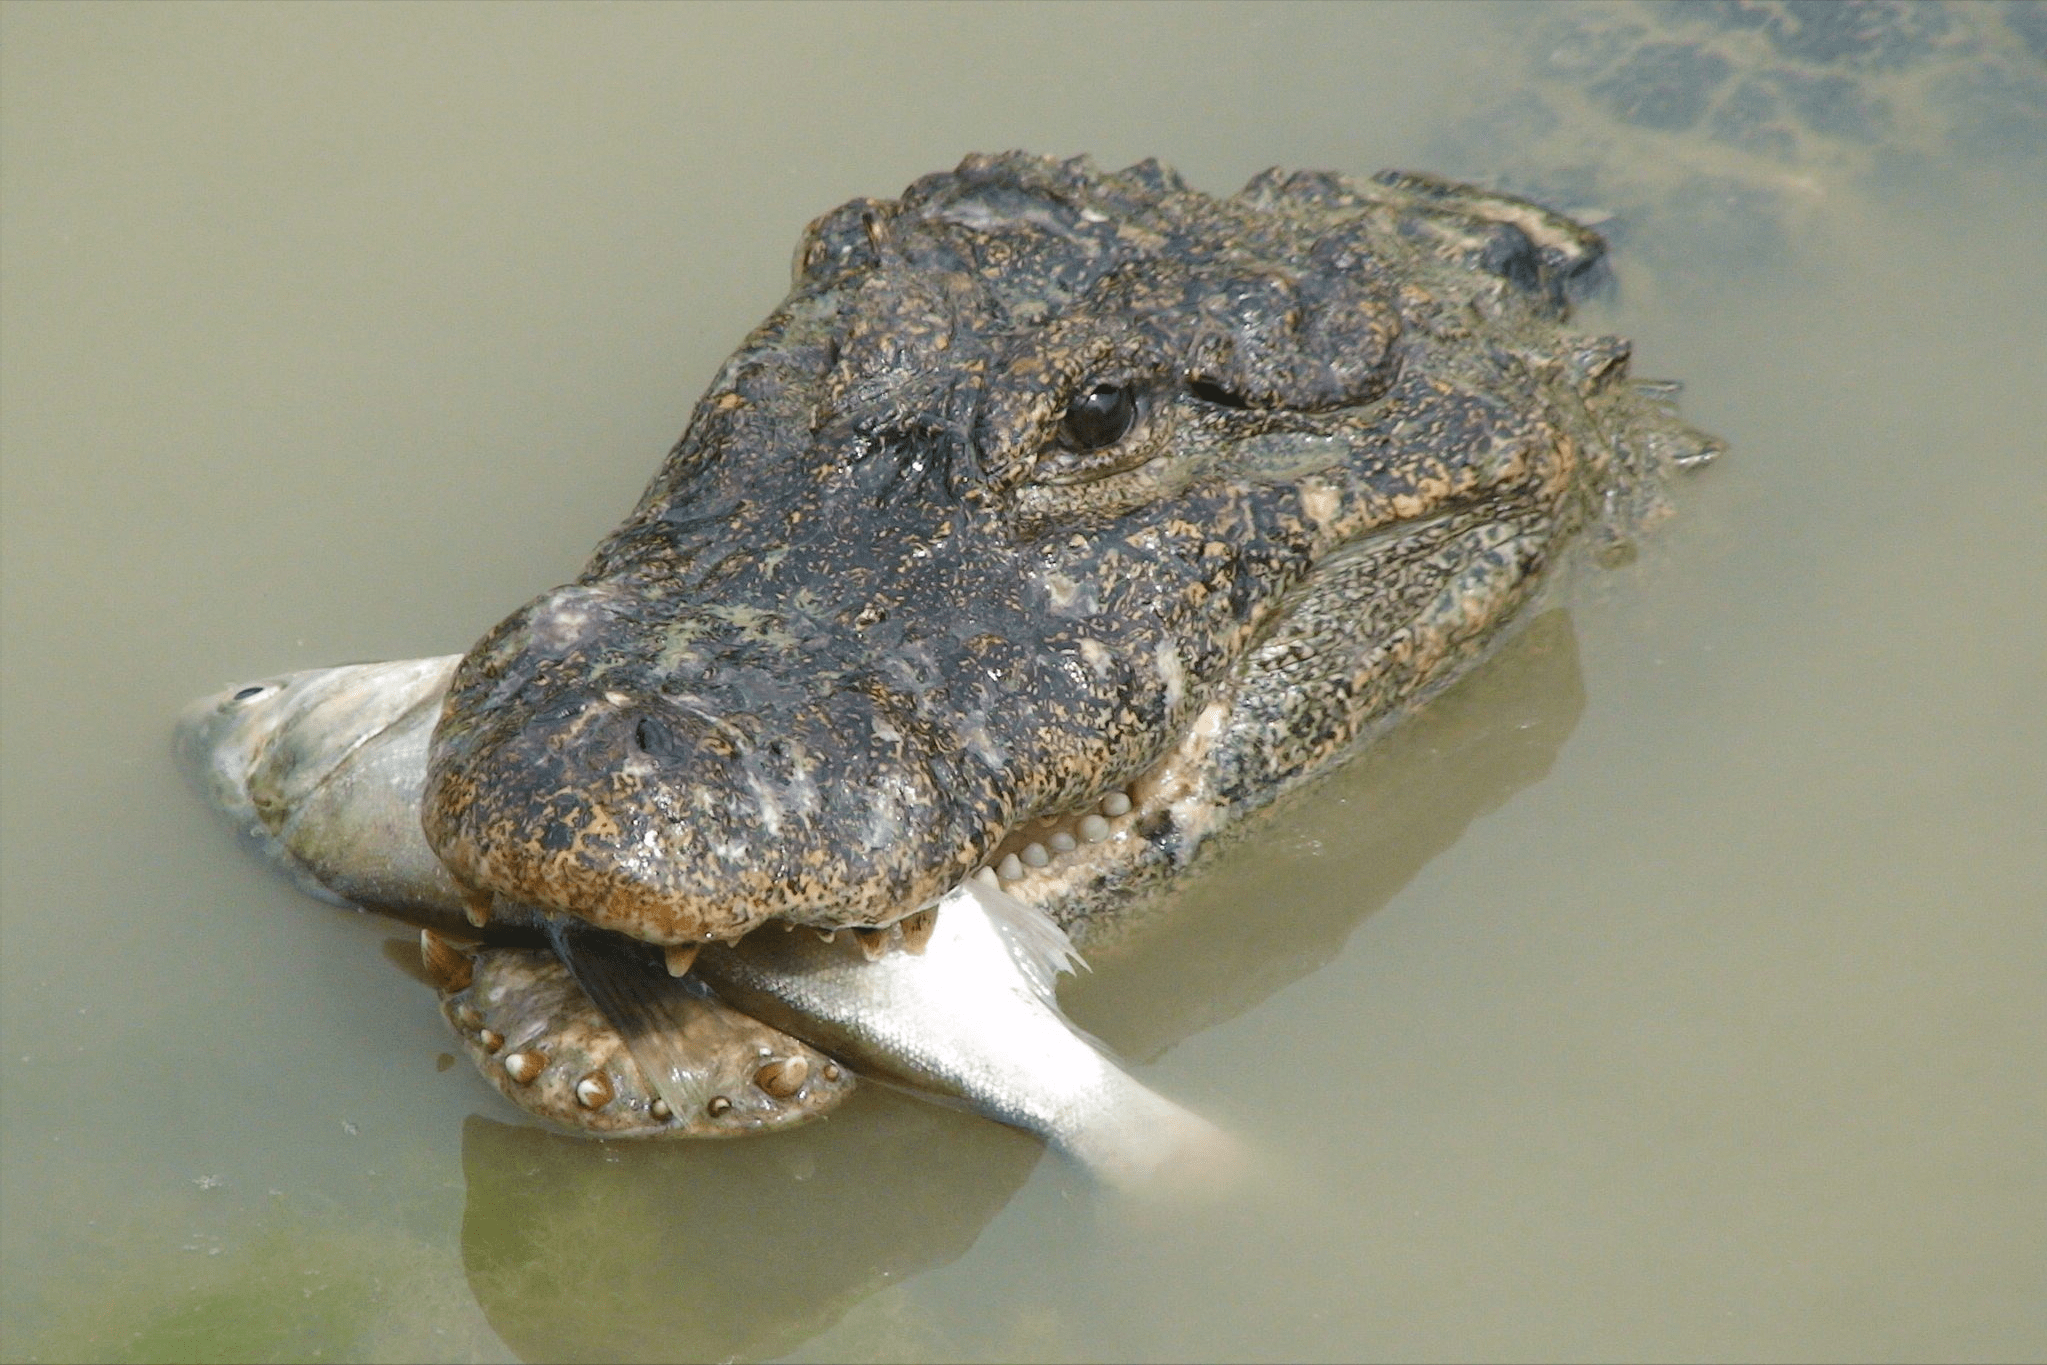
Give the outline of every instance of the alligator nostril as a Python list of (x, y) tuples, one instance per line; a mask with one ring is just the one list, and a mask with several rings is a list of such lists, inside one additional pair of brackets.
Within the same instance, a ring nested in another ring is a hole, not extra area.
[(658, 761), (674, 761), (682, 756), (683, 748), (681, 741), (672, 728), (659, 718), (651, 715), (640, 717), (634, 731), (637, 746), (645, 753)]
[(1480, 254), (1479, 268), (1503, 279), (1528, 293), (1537, 293), (1541, 285), (1541, 264), (1539, 254), (1533, 242), (1523, 230), (1511, 224), (1502, 223), (1495, 226)]

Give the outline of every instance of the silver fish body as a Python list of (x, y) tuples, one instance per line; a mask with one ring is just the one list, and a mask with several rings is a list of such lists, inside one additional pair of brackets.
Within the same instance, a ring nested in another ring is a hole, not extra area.
[(707, 945), (695, 969), (730, 1003), (875, 1077), (962, 1104), (990, 1118), (1040, 1135), (1111, 1184), (1136, 1187), (1207, 1155), (1221, 1157), (1229, 1143), (1211, 1124), (1139, 1083), (1058, 1010), (1053, 981), (1077, 960), (1064, 933), (1042, 912), (975, 878), (943, 897), (923, 951), (894, 951), (870, 961), (848, 933), (827, 941), (811, 929), (760, 928), (730, 947)]
[[(927, 942), (870, 959), (848, 931), (827, 943), (815, 931), (766, 926), (733, 945), (705, 945), (693, 969), (725, 1004), (867, 1075), (954, 1103), (1043, 1137), (1111, 1184), (1136, 1187), (1226, 1153), (1230, 1143), (1211, 1124), (1138, 1083), (1057, 1009), (1053, 983), (1077, 961), (1066, 935), (1041, 911), (971, 878), (941, 899)], [(331, 901), (393, 911), (415, 922), (466, 932), (463, 891), (427, 847), (418, 820), (430, 741), (455, 656), (296, 673), (222, 693), (190, 707), (179, 724), (177, 749), (199, 786), (244, 837), (304, 888)], [(679, 1027), (651, 1037), (662, 1010), (634, 1010), (632, 1019), (617, 1018), (618, 998), (642, 993), (620, 968), (557, 942), (651, 1076), (664, 1079), (680, 1069), (669, 1062), (693, 1044)], [(517, 1102), (521, 1092), (492, 1080)]]

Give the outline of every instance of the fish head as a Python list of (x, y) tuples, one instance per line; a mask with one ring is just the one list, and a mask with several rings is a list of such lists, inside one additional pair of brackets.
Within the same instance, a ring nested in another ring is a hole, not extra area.
[(173, 748), (182, 772), (218, 808), (249, 825), (274, 830), (363, 745), (414, 717), (421, 707), (438, 708), (459, 655), (296, 671), (239, 684), (195, 701), (180, 714), (174, 730)]

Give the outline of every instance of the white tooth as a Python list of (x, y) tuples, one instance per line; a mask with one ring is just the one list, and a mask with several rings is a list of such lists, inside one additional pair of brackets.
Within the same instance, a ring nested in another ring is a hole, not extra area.
[(1006, 881), (1013, 881), (1023, 876), (1023, 867), (1016, 854), (1012, 853), (1005, 856), (998, 865), (996, 870), (999, 878)]
[(1126, 814), (1131, 808), (1131, 800), (1125, 792), (1117, 791), (1106, 795), (1101, 802), (1102, 814), (1113, 818)]
[(976, 872), (975, 876), (982, 884), (990, 886), (999, 886), (999, 875), (994, 867), (983, 867)]
[(1034, 841), (1024, 847), (1021, 855), (1022, 861), (1033, 868), (1041, 868), (1049, 864), (1050, 856), (1042, 844)]
[(1081, 837), (1089, 843), (1099, 842), (1109, 835), (1109, 824), (1100, 814), (1089, 814), (1080, 821), (1079, 826)]
[(767, 1093), (778, 1098), (788, 1098), (796, 1094), (807, 1077), (808, 1060), (799, 1055), (787, 1059), (771, 1061), (759, 1069), (755, 1076), (755, 1083)]
[(1077, 841), (1072, 833), (1061, 830), (1051, 834), (1049, 841), (1052, 850), (1059, 853), (1072, 852), (1077, 846)]
[(422, 929), (420, 935), (421, 958), (424, 969), (439, 990), (452, 993), (466, 989), (473, 978), (473, 960), (452, 942), (427, 929)]
[(665, 958), (668, 974), (672, 977), (686, 976), (697, 955), (701, 945), (697, 943), (689, 943), (680, 945), (670, 945), (665, 948)]
[(650, 1112), (656, 1119), (665, 1120), (672, 1116), (672, 1110), (665, 1100), (656, 1098), (650, 1105)]

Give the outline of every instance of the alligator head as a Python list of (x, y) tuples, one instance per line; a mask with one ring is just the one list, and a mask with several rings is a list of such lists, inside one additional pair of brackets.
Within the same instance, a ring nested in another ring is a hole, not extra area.
[[(890, 925), (922, 909), (970, 874), (1049, 879), (1038, 895), (1113, 884), (1188, 855), (1211, 830), (1338, 757), (1376, 720), (1449, 679), (1527, 598), (1561, 537), (1639, 490), (1679, 424), (1626, 376), (1626, 343), (1561, 332), (1566, 287), (1600, 259), (1595, 235), (1535, 205), (1416, 177), (1265, 173), (1227, 200), (1196, 193), (1151, 161), (1123, 172), (1014, 154), (973, 158), (890, 201), (856, 200), (810, 225), (796, 252), (794, 292), (724, 366), (641, 501), (578, 577), (506, 618), (461, 663), (433, 742), (423, 822), (432, 848), (480, 903), (499, 896), (665, 945), (735, 938), (772, 917), (823, 928)], [(1049, 867), (1044, 842), (1080, 855)]]

